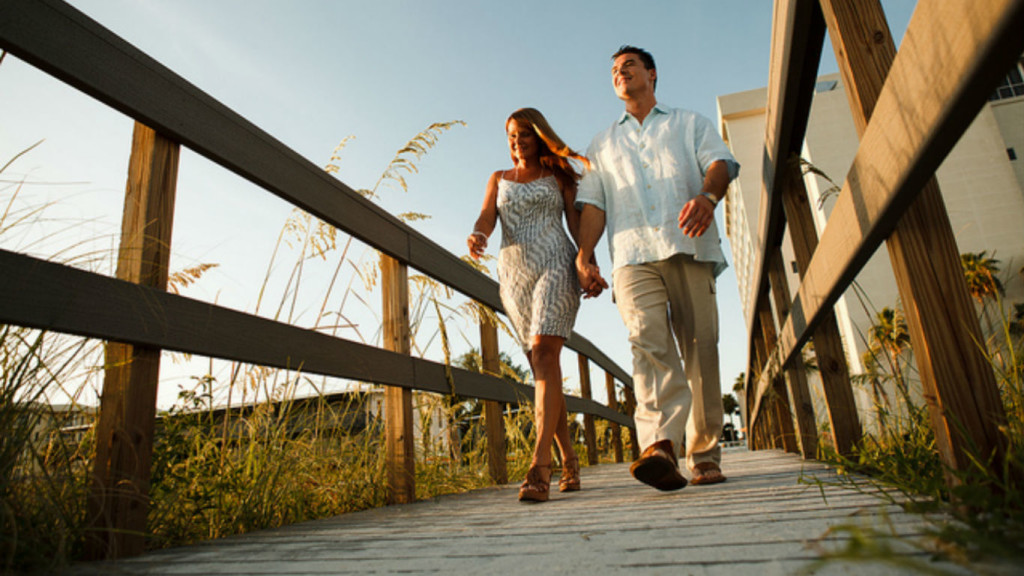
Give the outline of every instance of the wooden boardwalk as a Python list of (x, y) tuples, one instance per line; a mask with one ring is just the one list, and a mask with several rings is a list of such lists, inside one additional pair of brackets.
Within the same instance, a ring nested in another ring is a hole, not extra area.
[[(836, 550), (847, 540), (842, 532), (828, 533), (829, 528), (839, 525), (871, 526), (913, 537), (924, 529), (925, 521), (871, 495), (848, 489), (801, 483), (799, 477), (835, 480), (835, 472), (821, 464), (777, 451), (726, 450), (723, 467), (730, 481), (717, 486), (690, 486), (679, 492), (662, 493), (639, 484), (629, 476), (627, 463), (583, 468), (583, 492), (554, 495), (549, 504), (531, 505), (517, 503), (515, 484), (404, 505), (361, 512), (164, 551), (117, 562), (75, 565), (69, 574), (179, 575), (222, 574), (298, 575), (428, 573), (467, 574), (643, 574), (700, 575), (755, 574), (762, 576), (789, 574), (813, 567), (820, 547)], [(879, 564), (827, 563), (814, 574), (912, 574)], [(903, 558), (939, 567), (908, 546), (895, 545)], [(972, 573), (947, 564), (940, 567), (954, 573)]]

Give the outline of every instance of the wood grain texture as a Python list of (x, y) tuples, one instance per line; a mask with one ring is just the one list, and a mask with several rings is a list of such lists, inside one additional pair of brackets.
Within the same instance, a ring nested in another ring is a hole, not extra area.
[[(630, 476), (627, 463), (582, 468), (583, 491), (568, 493), (553, 492), (549, 504), (528, 507), (516, 501), (517, 485), (506, 485), (399, 506), (364, 511), (172, 549), (154, 551), (135, 561), (72, 566), (69, 576), (99, 575), (152, 576), (170, 574), (189, 576), (249, 573), (322, 575), (407, 574), (473, 574), (538, 575), (543, 574), (725, 576), (753, 574), (759, 576), (874, 574), (909, 576), (927, 571), (962, 575), (972, 570), (931, 558), (926, 550), (912, 548), (931, 524), (892, 501), (876, 486), (862, 480), (860, 491), (843, 487), (843, 476), (824, 465), (779, 452), (724, 449), (721, 461), (729, 482), (662, 493), (640, 485)], [(840, 526), (851, 526), (885, 535), (894, 555), (885, 563), (866, 560), (815, 565), (822, 551), (834, 553), (854, 544)], [(1008, 559), (1003, 572), (1016, 572)]]
[[(484, 419), (487, 442), (488, 470), (491, 478), (495, 483), (503, 484), (508, 483), (506, 436), (502, 404), (494, 401), (484, 400)], [(501, 373), (497, 325), (484, 319), (479, 325), (480, 337), (481, 367), (484, 372), (500, 379)]]
[[(386, 465), (388, 482), (388, 504), (412, 503), (416, 499), (415, 484), (415, 461), (412, 392), (408, 387), (386, 386), (384, 404)], [(403, 263), (382, 253), (380, 264), (383, 305), (382, 314), (383, 347), (402, 355), (409, 355), (411, 351), (411, 336), (409, 313), (408, 269)]]
[[(614, 458), (614, 462), (619, 463), (623, 462), (623, 448), (620, 423), (615, 422), (610, 422), (611, 436)], [(605, 372), (606, 393), (608, 400), (608, 407), (612, 410), (617, 412), (619, 408), (618, 401), (616, 393), (614, 376), (610, 372)]]
[[(596, 465), (598, 461), (598, 454), (596, 438), (596, 431), (594, 418), (592, 415), (584, 414), (584, 439), (588, 454), (587, 458), (590, 465)], [(578, 366), (581, 391), (581, 397), (588, 400), (592, 398), (591, 379), (589, 361), (585, 355), (577, 354)]]
[[(854, 448), (861, 439), (863, 432), (854, 398), (847, 361), (834, 311), (830, 309), (822, 312), (824, 319), (813, 331), (814, 352), (818, 365), (834, 447), (840, 454), (851, 455)], [(799, 274), (802, 279), (805, 275), (818, 244), (817, 232), (801, 168), (797, 162), (791, 161), (786, 165), (787, 176), (783, 181), (781, 193)], [(802, 363), (802, 358), (798, 356), (785, 365), (792, 366)]]
[[(799, 440), (801, 454), (806, 459), (816, 458), (818, 440), (816, 419), (803, 362), (791, 362), (784, 370), (787, 391), (794, 419), (796, 433)], [(791, 298), (781, 252), (777, 250), (769, 262), (769, 278), (778, 325), (780, 325), (788, 315)]]
[[(0, 270), (18, 270), (18, 274), (0, 274), (0, 322), (164, 349), (323, 375), (405, 387), (443, 394), (452, 392), (445, 371), (452, 373), (456, 395), (516, 404), (533, 396), (533, 388), (487, 375), (397, 353), (134, 284), (0, 249)], [(632, 418), (594, 402), (567, 395), (568, 409), (581, 413), (587, 412), (629, 426)]]
[[(144, 551), (160, 362), (160, 349), (108, 341), (105, 352), (105, 373), (97, 423), (92, 488), (88, 504), (91, 529), (86, 544), (86, 555), (92, 559), (134, 556)], [(133, 132), (116, 273), (125, 282), (163, 291), (167, 284), (177, 175), (180, 146), (137, 122)]]

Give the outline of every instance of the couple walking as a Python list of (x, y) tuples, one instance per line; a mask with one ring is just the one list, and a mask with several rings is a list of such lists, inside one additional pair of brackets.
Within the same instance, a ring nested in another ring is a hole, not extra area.
[[(636, 479), (663, 491), (684, 488), (688, 481), (679, 469), (677, 449), (685, 438), (685, 460), (694, 484), (722, 483), (719, 439), (723, 423), (718, 354), (718, 321), (714, 279), (726, 267), (713, 212), (740, 168), (709, 120), (692, 112), (659, 104), (655, 97), (657, 74), (653, 58), (646, 50), (624, 45), (613, 55), (612, 78), (616, 94), (625, 104), (625, 111), (612, 125), (594, 138), (584, 158), (564, 144), (538, 110), (526, 108), (515, 111), (505, 122), (513, 168), (494, 172), (488, 181), (483, 208), (467, 241), (471, 256), (480, 258), (499, 219), (502, 225), (499, 273), (500, 294), (507, 313), (522, 342), (534, 374), (537, 436), (530, 468), (518, 494), (521, 501), (548, 501), (552, 471), (552, 442), (559, 444), (563, 467), (558, 486), (561, 491), (580, 490), (579, 460), (569, 435), (560, 364), (561, 347), (570, 334), (582, 295), (594, 298), (609, 286), (596, 263), (593, 250), (606, 228), (611, 255), (613, 296), (628, 331), (633, 355), (633, 377), (637, 403), (635, 440), (644, 451), (630, 469)], [(575, 247), (562, 227), (563, 213)]]

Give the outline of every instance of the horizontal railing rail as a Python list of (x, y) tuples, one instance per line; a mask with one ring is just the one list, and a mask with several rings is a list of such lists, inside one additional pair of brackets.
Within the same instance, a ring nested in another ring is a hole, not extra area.
[[(217, 306), (209, 303), (0, 249), (0, 269), (11, 272), (0, 277), (0, 321), (12, 324), (254, 364), (444, 394), (452, 394), (513, 404), (532, 397), (532, 387), (485, 374), (453, 367)], [(568, 410), (589, 413), (629, 427), (632, 419), (599, 403), (567, 395)], [(445, 374), (448, 369), (453, 375), (450, 382)]]

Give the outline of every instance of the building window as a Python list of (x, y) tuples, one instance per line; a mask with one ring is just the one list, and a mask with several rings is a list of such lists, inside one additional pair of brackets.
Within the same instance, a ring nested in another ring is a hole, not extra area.
[(797, 263), (794, 259), (794, 261), (791, 261), (791, 265), (792, 273), (796, 274), (800, 273), (798, 268)]
[(1024, 58), (1021, 58), (1010, 70), (989, 98), (989, 101), (995, 101), (1024, 95)]
[(1007, 148), (1007, 153), (1010, 160), (1013, 161), (1017, 160), (1017, 156), (1015, 152), (1015, 149), (1011, 147), (1012, 148)]

